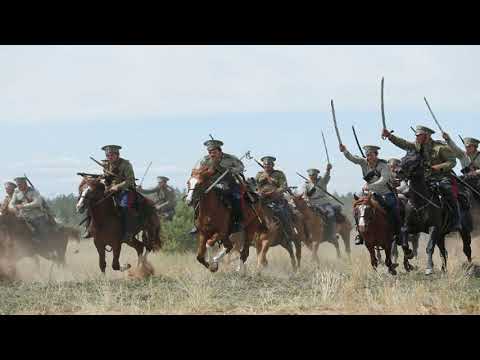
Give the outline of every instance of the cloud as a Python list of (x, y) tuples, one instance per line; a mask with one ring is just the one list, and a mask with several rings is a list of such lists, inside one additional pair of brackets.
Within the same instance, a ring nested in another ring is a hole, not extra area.
[(380, 76), (386, 77), (386, 105), (393, 111), (401, 107), (422, 108), (422, 96), (428, 95), (438, 110), (471, 110), (480, 99), (480, 93), (477, 86), (480, 76), (476, 70), (480, 55), (479, 46), (13, 46), (1, 46), (0, 51), (0, 73), (2, 80), (0, 91), (0, 122), (31, 122), (115, 119), (143, 116), (242, 111), (249, 112), (328, 111), (329, 99), (334, 98), (341, 109), (363, 111), (378, 111)]

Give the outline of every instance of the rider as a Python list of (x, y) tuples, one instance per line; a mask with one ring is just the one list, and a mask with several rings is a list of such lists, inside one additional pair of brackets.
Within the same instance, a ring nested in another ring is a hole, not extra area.
[(0, 213), (3, 214), (7, 212), (9, 203), (12, 198), (14, 191), (17, 187), (17, 185), (13, 182), (8, 181), (4, 184), (6, 195), (2, 204), (0, 208)]
[[(462, 169), (461, 171), (464, 175), (465, 179), (470, 180), (474, 180), (475, 178), (474, 184), (475, 184), (474, 188), (478, 191), (480, 187), (478, 181), (480, 177), (480, 153), (478, 150), (478, 145), (480, 141), (474, 138), (468, 137), (464, 138), (465, 151), (461, 150), (450, 137), (449, 134), (444, 132), (442, 135), (445, 140), (457, 159), (459, 159), (461, 163)], [(469, 184), (473, 186), (472, 181), (469, 181)]]
[(321, 172), (314, 168), (306, 170), (309, 177), (309, 181), (306, 181), (304, 187), (304, 195), (308, 200), (312, 208), (316, 209), (326, 216), (326, 233), (328, 241), (334, 241), (336, 238), (336, 222), (335, 209), (329, 201), (328, 195), (321, 189), (326, 190), (330, 179), (330, 172), (332, 168), (332, 164), (327, 164), (325, 175), (322, 177), (317, 175)]
[(106, 186), (106, 192), (115, 193), (116, 204), (120, 208), (122, 228), (122, 242), (130, 242), (135, 234), (137, 224), (137, 213), (135, 207), (136, 198), (135, 187), (135, 177), (132, 165), (129, 161), (120, 157), (120, 152), (121, 146), (115, 145), (107, 145), (101, 148), (105, 152), (107, 160), (105, 163), (104, 172)]
[(384, 129), (382, 135), (395, 145), (400, 148), (407, 151), (412, 150), (420, 151), (427, 165), (425, 168), (425, 177), (427, 181), (431, 181), (438, 182), (442, 196), (452, 209), (451, 213), (453, 220), (449, 232), (460, 230), (461, 226), (460, 219), (460, 209), (458, 201), (452, 189), (452, 178), (450, 174), (456, 163), (455, 156), (451, 150), (450, 147), (439, 141), (434, 141), (430, 136), (436, 132), (424, 126), (418, 125), (415, 132), (416, 138), (416, 142), (410, 142), (392, 134), (389, 130)]
[(12, 197), (8, 206), (9, 210), (25, 220), (26, 223), (32, 232), (32, 240), (37, 243), (39, 243), (44, 240), (51, 225), (48, 213), (43, 205), (43, 200), (38, 191), (28, 186), (26, 177), (18, 177), (13, 180), (16, 182), (17, 187), (14, 191)]
[(155, 204), (156, 206), (158, 215), (163, 217), (167, 220), (172, 220), (175, 213), (176, 199), (175, 190), (167, 184), (170, 178), (163, 176), (157, 176), (158, 185), (151, 189), (144, 189), (140, 186), (138, 187), (138, 191), (143, 194), (151, 194), (155, 193), (158, 199)]
[[(370, 191), (379, 196), (382, 204), (387, 211), (389, 220), (392, 226), (394, 238), (398, 239), (400, 237), (401, 227), (400, 215), (396, 197), (391, 188), (389, 182), (391, 178), (391, 171), (386, 161), (378, 158), (378, 151), (381, 147), (370, 145), (364, 146), (366, 159), (353, 155), (347, 150), (345, 145), (341, 144), (340, 150), (348, 160), (360, 166), (363, 174), (363, 178), (366, 182), (362, 188), (363, 191)], [(363, 238), (358, 233), (355, 243), (357, 245), (363, 244)], [(411, 251), (407, 246), (406, 250), (411, 257)]]
[(256, 178), (257, 187), (261, 198), (268, 203), (272, 203), (276, 208), (281, 221), (286, 225), (284, 228), (290, 238), (292, 235), (292, 229), (295, 230), (293, 223), (293, 211), (284, 196), (285, 191), (289, 190), (286, 177), (282, 171), (274, 169), (276, 158), (271, 156), (265, 156), (260, 159), (263, 165), (264, 170), (257, 173)]
[[(205, 156), (196, 164), (195, 168), (207, 167), (215, 169), (214, 181), (212, 183), (221, 176), (228, 170), (230, 171), (218, 182), (217, 186), (222, 188), (229, 199), (232, 207), (232, 222), (233, 224), (232, 233), (243, 231), (243, 225), (241, 224), (242, 218), (240, 185), (237, 178), (242, 175), (244, 171), (244, 164), (236, 156), (222, 152), (223, 141), (211, 139), (203, 143), (209, 154)], [(194, 234), (198, 231), (194, 223), (194, 227), (189, 233)], [(197, 215), (197, 212), (195, 212), (195, 219)]]

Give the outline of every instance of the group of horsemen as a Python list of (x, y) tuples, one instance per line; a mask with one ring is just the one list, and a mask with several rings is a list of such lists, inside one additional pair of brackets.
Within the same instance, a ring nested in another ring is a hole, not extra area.
[[(296, 230), (294, 224), (295, 211), (289, 197), (293, 194), (282, 171), (275, 168), (276, 157), (266, 156), (261, 158), (262, 170), (253, 178), (247, 180), (243, 175), (245, 165), (236, 156), (222, 152), (222, 141), (212, 139), (204, 143), (208, 152), (197, 164), (197, 168), (205, 166), (215, 169), (214, 181), (223, 176), (215, 186), (221, 190), (231, 206), (232, 222), (231, 233), (242, 231), (242, 184), (270, 206), (281, 224), (287, 236), (292, 236)], [(452, 224), (450, 231), (460, 230), (461, 224), (459, 203), (456, 194), (452, 189), (451, 171), (456, 165), (456, 159), (460, 160), (465, 177), (473, 177), (480, 176), (480, 159), (478, 149), (479, 140), (472, 138), (464, 138), (465, 151), (459, 148), (446, 132), (441, 133), (446, 142), (433, 140), (430, 136), (436, 132), (424, 126), (417, 126), (415, 130), (415, 141), (411, 142), (394, 135), (384, 128), (382, 135), (399, 148), (407, 151), (416, 150), (422, 154), (426, 164), (425, 175), (428, 180), (437, 182), (443, 198), (451, 210)], [(106, 192), (113, 194), (121, 219), (123, 233), (122, 242), (129, 242), (134, 235), (137, 228), (136, 203), (136, 194), (156, 194), (158, 199), (156, 205), (158, 214), (167, 220), (173, 218), (176, 202), (175, 190), (166, 184), (169, 179), (163, 176), (157, 177), (158, 185), (151, 189), (144, 189), (140, 186), (136, 186), (133, 168), (129, 161), (120, 157), (120, 145), (108, 145), (101, 148), (105, 151), (106, 158), (103, 162), (103, 177), (106, 187)], [(361, 191), (374, 193), (380, 203), (387, 211), (395, 239), (406, 251), (407, 256), (412, 257), (400, 218), (399, 203), (408, 201), (409, 187), (405, 181), (400, 181), (397, 176), (400, 160), (393, 158), (386, 161), (378, 157), (380, 147), (371, 145), (364, 146), (366, 158), (352, 155), (342, 143), (339, 149), (348, 160), (360, 166), (365, 183)], [(34, 241), (41, 242), (45, 237), (50, 227), (55, 225), (54, 217), (38, 191), (29, 185), (25, 177), (17, 177), (14, 182), (5, 182), (6, 197), (1, 207), (1, 213), (10, 212), (24, 219), (32, 231)], [(320, 172), (317, 168), (306, 170), (309, 178), (304, 184), (303, 195), (310, 207), (325, 219), (325, 236), (327, 241), (333, 241), (336, 236), (335, 229), (336, 218), (340, 215), (341, 207), (333, 204), (327, 191), (327, 186), (330, 180), (332, 165), (328, 163), (323, 176), (319, 176)], [(88, 222), (85, 237), (92, 236)], [(363, 244), (362, 239), (358, 234), (355, 244)], [(195, 226), (190, 233), (197, 233)]]

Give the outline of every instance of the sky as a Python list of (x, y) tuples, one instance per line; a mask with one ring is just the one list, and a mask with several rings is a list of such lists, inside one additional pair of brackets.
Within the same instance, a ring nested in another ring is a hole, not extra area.
[[(156, 175), (168, 176), (171, 185), (183, 189), (194, 165), (206, 152), (203, 142), (209, 139), (209, 134), (224, 142), (223, 151), (240, 157), (248, 150), (258, 159), (266, 155), (277, 157), (276, 168), (285, 171), (290, 186), (302, 186), (303, 180), (296, 174), (314, 166), (324, 172), (327, 160), (320, 134), (324, 132), (333, 169), (328, 190), (342, 194), (359, 190), (363, 183), (360, 167), (347, 161), (339, 151), (330, 110), (330, 100), (333, 99), (342, 140), (352, 153), (359, 154), (351, 129), (354, 124), (362, 145), (373, 144), (381, 146), (380, 158), (400, 157), (405, 153), (381, 138), (380, 81), (385, 76), (385, 107), (387, 127), (404, 138), (414, 139), (410, 126), (425, 125), (437, 131), (433, 138), (439, 138), (440, 134), (422, 98), (426, 96), (443, 128), (458, 140), (458, 135), (480, 137), (475, 126), (480, 114), (476, 107), (480, 100), (480, 72), (476, 71), (480, 58), (480, 46), (151, 46), (0, 46), (0, 125), (2, 129), (3, 150), (0, 154), (2, 182), (26, 174), (45, 197), (76, 192), (80, 179), (76, 172), (100, 172), (100, 168), (88, 158), (104, 159), (103, 144), (122, 145), (121, 156), (131, 161), (137, 178), (141, 179), (149, 163), (153, 163), (144, 180), (143, 187), (154, 186)], [(245, 160), (246, 176), (255, 176), (259, 169), (256, 162)]]

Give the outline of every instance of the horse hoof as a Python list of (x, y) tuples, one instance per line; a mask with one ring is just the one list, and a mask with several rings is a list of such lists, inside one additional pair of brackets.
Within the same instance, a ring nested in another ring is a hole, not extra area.
[(397, 271), (393, 268), (390, 268), (389, 271), (390, 274), (393, 275), (397, 275)]
[(120, 271), (123, 272), (131, 268), (131, 265), (127, 263), (128, 264), (124, 264), (126, 265), (120, 267)]
[(393, 263), (391, 267), (394, 269), (398, 267), (400, 265), (397, 263)]
[(425, 275), (429, 275), (433, 274), (433, 269), (427, 268), (425, 271)]
[(218, 262), (213, 262), (209, 265), (209, 269), (211, 272), (215, 272), (218, 271), (218, 266), (219, 268)]

